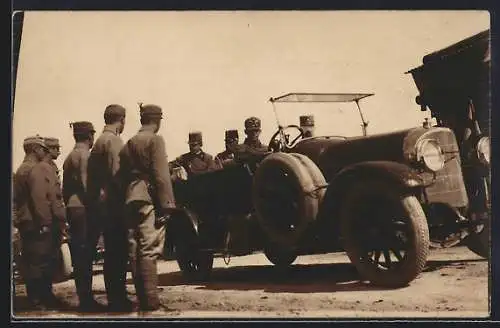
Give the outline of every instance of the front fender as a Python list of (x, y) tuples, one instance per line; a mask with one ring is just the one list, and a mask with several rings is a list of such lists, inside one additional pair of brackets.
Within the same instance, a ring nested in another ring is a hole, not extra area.
[[(318, 214), (318, 223), (325, 224), (330, 227), (333, 222), (333, 229), (337, 229), (336, 217), (344, 196), (347, 192), (351, 184), (355, 181), (371, 179), (375, 178), (384, 180), (398, 188), (410, 192), (416, 192), (425, 186), (424, 182), (417, 172), (407, 165), (395, 162), (383, 161), (369, 161), (358, 163), (349, 166), (340, 171), (330, 182)], [(329, 230), (328, 228), (323, 231)]]
[(175, 244), (182, 243), (188, 243), (195, 242), (199, 236), (199, 224), (200, 222), (195, 212), (186, 208), (182, 208), (175, 212), (168, 223), (166, 231), (165, 247), (171, 249)]

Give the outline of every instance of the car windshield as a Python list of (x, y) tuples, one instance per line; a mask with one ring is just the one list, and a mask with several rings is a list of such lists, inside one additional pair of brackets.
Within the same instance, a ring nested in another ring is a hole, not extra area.
[(357, 106), (355, 101), (360, 99), (360, 106), (362, 107), (363, 98), (373, 95), (360, 93), (352, 94), (325, 94), (303, 93), (290, 93), (270, 100), (273, 104), (280, 124), (281, 126), (294, 125), (299, 125), (299, 117), (305, 115), (310, 115), (314, 116), (315, 128), (315, 136), (336, 136), (351, 137), (363, 135), (362, 120)]

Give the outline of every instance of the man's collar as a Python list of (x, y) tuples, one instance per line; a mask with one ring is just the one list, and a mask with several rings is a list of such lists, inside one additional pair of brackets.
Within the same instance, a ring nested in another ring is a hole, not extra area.
[(84, 149), (88, 150), (90, 149), (89, 145), (85, 142), (76, 142), (75, 147), (73, 148), (78, 149)]
[(201, 150), (197, 153), (193, 153), (189, 152), (190, 156), (192, 157), (196, 157), (203, 158), (205, 153), (203, 152), (205, 151)]
[(24, 158), (23, 162), (39, 162), (39, 160), (37, 159), (35, 154), (29, 153), (31, 154), (26, 154)]
[(155, 133), (156, 126), (154, 125), (142, 125), (140, 129), (139, 128), (139, 132), (142, 132), (147, 131)]
[(113, 135), (117, 135), (119, 134), (118, 131), (118, 127), (111, 125), (105, 125), (104, 130), (103, 128), (103, 132), (109, 132), (115, 134)]
[(254, 141), (251, 140), (247, 138), (244, 140), (244, 144), (246, 145), (250, 145), (254, 146), (255, 145), (262, 146), (262, 144), (260, 140), (258, 139)]

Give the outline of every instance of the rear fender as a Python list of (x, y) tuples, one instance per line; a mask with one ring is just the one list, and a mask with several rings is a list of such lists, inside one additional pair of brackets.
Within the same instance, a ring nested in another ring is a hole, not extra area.
[(405, 192), (418, 194), (424, 186), (424, 182), (415, 170), (404, 164), (386, 161), (369, 161), (355, 164), (347, 167), (340, 171), (330, 182), (323, 201), (320, 207), (318, 217), (318, 221), (331, 227), (337, 231), (338, 225), (336, 218), (344, 197), (348, 191), (353, 182), (376, 178), (384, 180)]

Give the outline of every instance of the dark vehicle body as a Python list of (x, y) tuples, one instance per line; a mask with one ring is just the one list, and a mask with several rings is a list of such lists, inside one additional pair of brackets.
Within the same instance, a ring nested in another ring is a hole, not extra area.
[[(413, 78), (419, 93), (416, 99), (423, 112), (429, 109), (438, 126), (451, 128), (457, 137), (460, 150), (462, 168), (470, 204), (467, 216), (477, 221), (478, 227), (486, 227), (483, 231), (472, 235), (467, 241), (471, 249), (483, 256), (489, 255), (489, 242), (491, 211), (490, 191), (491, 187), (489, 146), (490, 148), (490, 78), (491, 58), (490, 31), (486, 30), (460, 41), (445, 48), (423, 56), (423, 65), (409, 71)], [(487, 149), (488, 154), (484, 155), (483, 149)]]
[[(179, 266), (188, 279), (207, 279), (215, 252), (225, 256), (249, 254), (256, 251), (264, 251), (269, 260), (277, 266), (290, 265), (298, 255), (345, 250), (363, 277), (375, 284), (392, 287), (406, 285), (422, 271), (426, 262), (430, 242), (447, 244), (449, 236), (441, 231), (442, 219), (455, 222), (454, 233), (462, 236), (466, 235), (469, 223), (465, 216), (469, 204), (462, 173), (461, 159), (456, 138), (452, 130), (444, 127), (419, 127), (383, 134), (355, 137), (322, 136), (297, 139), (290, 143), (285, 131), (289, 128), (300, 130), (297, 126), (280, 127), (270, 142), (270, 151), (255, 158), (252, 163), (236, 160), (232, 166), (173, 183), (177, 201), (186, 211), (170, 222), (167, 248), (175, 248)], [(434, 155), (439, 157), (440, 166), (429, 169), (426, 161), (432, 164)], [(276, 149), (272, 147), (274, 138), (287, 146)], [(367, 94), (350, 101), (355, 101), (372, 94)], [(367, 124), (363, 121), (363, 131), (365, 135)], [(381, 254), (385, 259), (385, 264), (380, 261)], [(348, 97), (355, 94), (341, 94)]]

